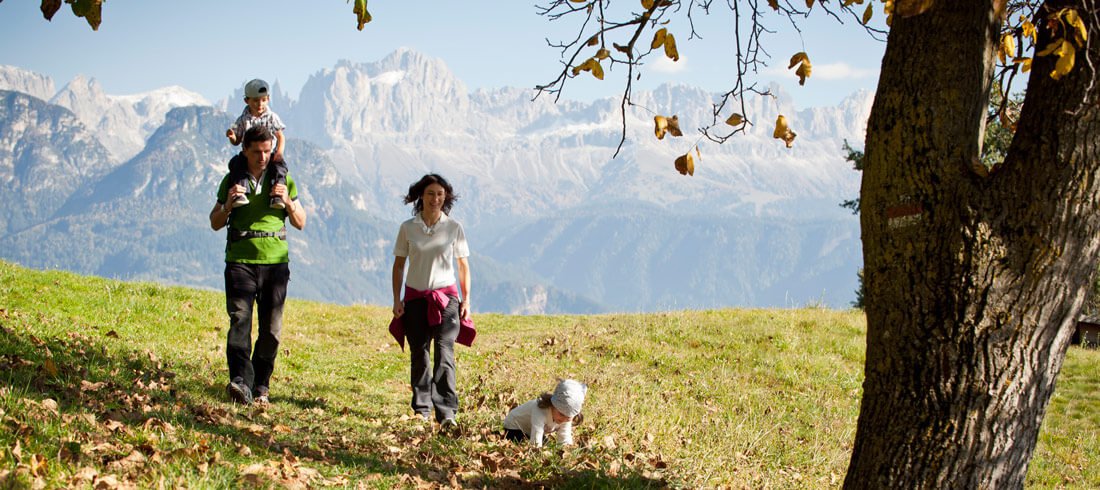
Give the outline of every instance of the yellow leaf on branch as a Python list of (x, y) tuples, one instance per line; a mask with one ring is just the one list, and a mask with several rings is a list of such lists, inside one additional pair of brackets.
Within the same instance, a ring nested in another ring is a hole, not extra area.
[(768, 4), (773, 10), (778, 11), (779, 9), (778, 0), (768, 0)]
[(668, 124), (667, 118), (660, 115), (654, 116), (655, 131), (655, 135), (657, 139), (662, 140), (667, 132)]
[(804, 61), (808, 61), (808, 55), (804, 52), (799, 52), (791, 57), (789, 64), (788, 69), (793, 67), (799, 63)]
[(873, 14), (873, 3), (869, 3), (866, 8), (862, 17), (862, 22), (865, 26), (871, 19)]
[(675, 115), (667, 120), (669, 134), (676, 137), (682, 137), (682, 132), (679, 126), (678, 120), (678, 116)]
[(998, 56), (1000, 63), (1005, 64), (1008, 57), (1012, 57), (1016, 50), (1015, 43), (1015, 38), (1013, 34), (1009, 33), (1005, 33), (1001, 38), (1001, 40), (998, 51)]
[(1021, 72), (1026, 73), (1030, 71), (1032, 62), (1032, 58), (1026, 57), (1020, 57), (1018, 58), (1014, 58), (1013, 63), (1021, 66)]
[(678, 120), (678, 116), (667, 117), (660, 115), (654, 116), (654, 123), (655, 127), (654, 132), (656, 137), (661, 141), (667, 133), (677, 137), (682, 136), (682, 132), (679, 127)]
[(600, 80), (604, 80), (604, 72), (601, 65), (594, 59), (590, 59), (591, 65), (590, 71), (594, 77)]
[(357, 18), (357, 30), (363, 31), (364, 25), (372, 21), (371, 15), (367, 9), (367, 0), (355, 0), (353, 11)]
[[(69, 4), (74, 15), (85, 19), (93, 31), (97, 31), (102, 19), (102, 11), (103, 3), (107, 0), (66, 0), (65, 4)], [(46, 5), (52, 2), (44, 0), (42, 9), (44, 14), (49, 10), (57, 11), (51, 6)], [(59, 4), (61, 0), (54, 0)], [(46, 16), (47, 20), (52, 14)]]
[(682, 155), (675, 160), (674, 165), (677, 171), (682, 175), (689, 175), (693, 176), (694, 172), (694, 160), (690, 152)]
[(1050, 74), (1053, 79), (1058, 80), (1063, 76), (1069, 73), (1073, 69), (1076, 50), (1072, 43), (1064, 38), (1059, 38), (1054, 40), (1043, 50), (1036, 54), (1042, 56), (1053, 55), (1058, 57), (1055, 68)]
[(1044, 56), (1049, 55), (1055, 52), (1055, 50), (1059, 49), (1064, 40), (1063, 38), (1059, 38), (1054, 40), (1046, 46), (1043, 50), (1036, 53), (1036, 56)]
[(1020, 16), (1021, 24), (1021, 32), (1023, 37), (1031, 38), (1032, 43), (1035, 43), (1037, 39), (1037, 30), (1035, 26), (1025, 17), (1022, 15)]
[(799, 84), (804, 85), (806, 78), (810, 77), (812, 70), (812, 64), (808, 61), (804, 61), (796, 71), (796, 75), (800, 78)]
[(656, 49), (664, 44), (667, 33), (667, 28), (662, 28), (655, 32), (653, 40), (651, 42), (651, 49)]
[(779, 115), (776, 121), (776, 126), (773, 132), (773, 138), (784, 140), (787, 148), (793, 147), (793, 142), (796, 136), (794, 132), (790, 130), (785, 116)]
[(739, 126), (743, 124), (744, 120), (742, 115), (738, 113), (734, 113), (725, 121), (727, 125), (734, 126)]
[(1051, 72), (1051, 77), (1057, 80), (1069, 73), (1073, 69), (1075, 61), (1075, 55), (1076, 49), (1073, 44), (1067, 40), (1062, 43), (1062, 48), (1056, 51), (1058, 58), (1054, 71)]
[(1084, 47), (1087, 40), (1087, 30), (1077, 11), (1071, 8), (1061, 10), (1061, 16), (1065, 21), (1072, 28), (1077, 46)]
[(796, 75), (798, 75), (800, 79), (800, 85), (804, 85), (805, 81), (811, 74), (812, 70), (812, 66), (807, 54), (804, 52), (799, 52), (792, 56), (788, 69), (798, 65), (800, 66), (796, 71)]
[(674, 36), (669, 32), (665, 37), (664, 46), (664, 50), (667, 57), (675, 62), (679, 60), (678, 52)]
[(576, 76), (582, 71), (586, 71), (591, 72), (594, 77), (600, 80), (603, 80), (604, 74), (602, 67), (595, 58), (590, 58), (579, 65), (575, 66), (572, 70), (573, 75)]
[(655, 0), (641, 0), (641, 4), (644, 9), (648, 11), (649, 10), (653, 7)]
[(596, 59), (601, 60), (608, 58), (610, 56), (610, 52), (606, 48), (602, 48), (596, 53), (595, 57)]

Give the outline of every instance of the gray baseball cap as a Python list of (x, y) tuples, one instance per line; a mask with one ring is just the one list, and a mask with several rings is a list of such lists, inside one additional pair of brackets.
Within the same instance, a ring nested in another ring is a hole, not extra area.
[(253, 79), (246, 84), (244, 89), (245, 97), (250, 98), (256, 98), (266, 96), (270, 96), (270, 92), (268, 84), (264, 80), (258, 79)]

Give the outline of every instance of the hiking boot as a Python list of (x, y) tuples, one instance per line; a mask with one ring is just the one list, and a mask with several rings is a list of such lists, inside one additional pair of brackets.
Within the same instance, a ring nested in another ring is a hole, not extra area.
[(227, 393), (231, 400), (238, 403), (246, 405), (251, 404), (253, 400), (251, 391), (245, 383), (242, 377), (237, 376), (226, 387)]
[(447, 418), (441, 422), (441, 430), (448, 432), (457, 431), (458, 427), (456, 420), (452, 417), (453, 418)]
[(268, 387), (264, 386), (258, 386), (253, 393), (254, 397), (254, 403), (261, 404), (265, 405), (270, 403), (269, 396), (269, 391)]
[(246, 196), (242, 194), (243, 195), (237, 195), (233, 200), (231, 204), (232, 208), (237, 208), (249, 204), (249, 200)]
[(269, 207), (273, 209), (285, 209), (286, 206), (282, 198), (277, 196), (271, 198), (270, 205)]

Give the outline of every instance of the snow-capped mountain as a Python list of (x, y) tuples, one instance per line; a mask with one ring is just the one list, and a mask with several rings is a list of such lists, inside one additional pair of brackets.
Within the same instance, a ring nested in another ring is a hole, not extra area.
[(19, 92), (0, 90), (0, 189), (5, 201), (4, 212), (0, 214), (0, 235), (26, 228), (49, 218), (56, 213), (75, 191), (106, 174), (113, 166), (108, 152), (77, 118), (73, 113), (59, 106), (48, 104), (39, 98)]
[(112, 96), (104, 93), (99, 83), (93, 78), (76, 76), (48, 101), (72, 110), (97, 136), (117, 160), (124, 161), (134, 156), (144, 147), (145, 141), (164, 121), (165, 114), (172, 108), (194, 105), (210, 105), (202, 96), (179, 87), (168, 87), (144, 93), (121, 96)]
[(4, 90), (23, 93), (37, 98), (43, 100), (49, 100), (55, 93), (54, 81), (49, 77), (17, 67), (12, 66), (0, 65), (0, 90)]
[(164, 122), (165, 115), (171, 108), (195, 105), (206, 106), (210, 105), (201, 95), (177, 86), (167, 87), (143, 93), (126, 95), (107, 95), (95, 79), (78, 75), (58, 91), (54, 90), (54, 81), (49, 77), (16, 67), (0, 65), (0, 89), (27, 94), (70, 110), (99, 141), (110, 152), (113, 159), (119, 162), (129, 159), (141, 151), (147, 138)]
[[(531, 100), (532, 91), (513, 88), (469, 91), (440, 60), (409, 50), (400, 50), (379, 61), (368, 63), (345, 61), (312, 74), (295, 100), (278, 88), (273, 106), (287, 124), (290, 173), (300, 174), (324, 241), (309, 232), (297, 252), (296, 263), (325, 271), (310, 288), (314, 299), (388, 302), (385, 264), (392, 238), (383, 230), (411, 214), (401, 199), (409, 184), (427, 172), (439, 172), (453, 182), (460, 199), (452, 214), (465, 224), (475, 254), (474, 271), (491, 280), (478, 283), (501, 301), (499, 311), (528, 312), (667, 309), (738, 305), (789, 306), (812, 302), (844, 307), (853, 296), (860, 259), (858, 220), (837, 204), (858, 194), (859, 176), (842, 157), (845, 139), (860, 147), (873, 95), (857, 92), (837, 106), (798, 111), (777, 87), (772, 96), (747, 98), (743, 104), (750, 127), (721, 146), (702, 138), (695, 129), (711, 123), (716, 95), (690, 87), (669, 85), (636, 95), (627, 115), (627, 145), (613, 158), (623, 127), (617, 99), (590, 102)], [(142, 172), (171, 162), (148, 155), (163, 154), (170, 137), (149, 138), (171, 106), (207, 103), (185, 89), (171, 88), (133, 96), (107, 96), (93, 79), (77, 77), (49, 99), (85, 120), (86, 132), (111, 149), (117, 166), (131, 158), (157, 164), (128, 165), (130, 179), (151, 178)], [(239, 87), (210, 114), (175, 120), (171, 134), (190, 143), (175, 158), (201, 154), (215, 173), (222, 171), (216, 155), (232, 155), (221, 129), (241, 111)], [(653, 115), (677, 115), (685, 135), (657, 140), (653, 134)], [(798, 137), (790, 149), (771, 135), (777, 115), (784, 114)], [(675, 157), (690, 152), (697, 155), (694, 177), (681, 176), (672, 168)], [(190, 284), (204, 272), (166, 270), (162, 280)], [(28, 90), (45, 91), (41, 77), (7, 75)], [(184, 193), (206, 204), (211, 194), (191, 184)], [(93, 205), (74, 196), (63, 212)], [(350, 261), (353, 267), (330, 267), (329, 261)]]
[[(697, 210), (696, 197), (707, 194), (709, 210), (752, 216), (808, 199), (842, 200), (856, 194), (859, 177), (841, 157), (843, 140), (861, 141), (871, 101), (870, 93), (856, 93), (838, 107), (796, 111), (787, 96), (756, 97), (746, 100), (752, 127), (723, 145), (702, 143), (694, 178), (681, 177), (672, 171), (674, 158), (693, 150), (699, 134), (693, 130), (712, 121), (713, 94), (683, 86), (663, 86), (652, 92), (639, 94), (627, 119), (629, 141), (619, 157), (612, 159), (622, 127), (617, 100), (605, 99), (589, 104), (566, 102), (555, 104), (545, 97), (531, 101), (531, 91), (510, 89), (468, 93), (440, 61), (405, 49), (374, 63), (343, 63), (312, 75), (286, 116), (287, 133), (333, 149), (345, 178), (360, 180), (366, 206), (394, 211), (393, 196), (405, 182), (428, 170), (438, 170), (473, 189), (480, 220), (506, 216), (535, 217), (548, 210), (600, 201), (640, 200), (668, 208)], [(654, 114), (678, 115), (685, 137), (655, 140), (652, 133)], [(777, 114), (784, 113), (800, 136), (790, 150), (770, 136)], [(382, 197), (384, 201), (372, 202), (368, 196)]]

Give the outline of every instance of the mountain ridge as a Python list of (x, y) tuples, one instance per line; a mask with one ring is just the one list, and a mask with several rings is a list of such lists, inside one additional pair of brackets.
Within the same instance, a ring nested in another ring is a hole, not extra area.
[[(627, 114), (628, 143), (614, 159), (622, 124), (613, 98), (586, 103), (529, 98), (529, 92), (513, 88), (467, 90), (440, 60), (409, 50), (400, 50), (376, 62), (342, 61), (311, 76), (296, 101), (283, 94), (274, 105), (288, 126), (288, 159), (292, 174), (301, 176), (304, 201), (314, 218), (291, 260), (335, 274), (336, 278), (311, 277), (307, 297), (345, 302), (388, 302), (389, 227), (410, 213), (400, 198), (410, 182), (427, 172), (443, 173), (461, 196), (453, 215), (466, 225), (475, 256), (495, 282), (481, 285), (503, 301), (498, 312), (634, 311), (655, 308), (801, 304), (820, 301), (839, 307), (851, 299), (859, 261), (858, 221), (837, 204), (858, 193), (858, 176), (843, 159), (841, 145), (864, 131), (872, 95), (857, 92), (836, 107), (795, 110), (783, 95), (745, 101), (755, 121), (727, 145), (702, 145), (694, 177), (681, 177), (671, 168), (674, 157), (693, 149), (690, 136), (659, 141), (652, 137), (652, 113), (679, 114), (684, 131), (712, 118), (709, 93), (689, 86), (667, 85), (635, 96), (639, 106)], [(93, 228), (78, 224), (82, 209), (97, 209), (103, 214), (143, 211), (120, 203), (142, 185), (158, 190), (150, 203), (188, 211), (170, 215), (186, 221), (206, 214), (216, 177), (233, 151), (222, 134), (239, 109), (235, 103), (184, 107), (157, 98), (187, 97), (187, 90), (168, 88), (136, 96), (106, 96), (93, 80), (82, 77), (53, 96), (60, 103), (85, 90), (91, 100), (77, 110), (140, 114), (145, 122), (162, 119), (152, 131), (133, 121), (123, 138), (141, 138), (142, 148), (123, 163), (113, 151), (108, 164), (131, 172), (80, 187), (59, 215), (38, 219), (38, 232), (80, 229), (88, 241), (99, 240)], [(136, 254), (134, 261), (163, 276), (142, 278), (212, 287), (209, 269), (199, 258), (218, 252), (206, 243), (199, 252), (180, 255), (170, 267), (152, 254)], [(790, 150), (771, 137), (770, 123), (780, 112), (787, 114), (800, 135)], [(33, 239), (0, 236), (8, 258), (22, 262), (34, 254)], [(125, 255), (85, 257), (101, 275), (128, 268)], [(25, 73), (17, 77), (22, 86), (40, 91), (49, 84)], [(557, 246), (531, 248), (534, 239), (549, 240)], [(158, 227), (142, 224), (141, 234), (157, 235)], [(343, 260), (359, 266), (347, 268), (323, 262)], [(581, 263), (594, 264), (580, 273), (566, 273)], [(85, 138), (98, 139), (104, 135), (85, 129)], [(96, 218), (100, 231), (115, 228)], [(5, 79), (0, 69), (0, 88), (15, 83)], [(814, 243), (833, 244), (828, 252)], [(174, 245), (155, 240), (170, 252)]]

